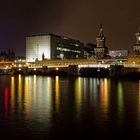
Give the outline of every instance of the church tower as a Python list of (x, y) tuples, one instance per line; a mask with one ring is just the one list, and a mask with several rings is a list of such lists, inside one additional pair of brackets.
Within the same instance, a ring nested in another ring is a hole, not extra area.
[(106, 55), (108, 50), (106, 46), (105, 45), (106, 38), (105, 37), (103, 33), (103, 29), (102, 24), (100, 24), (99, 33), (97, 37), (96, 38), (96, 47), (94, 48), (95, 56), (98, 58), (104, 58)]
[(138, 55), (140, 55), (140, 26), (139, 29), (137, 33), (136, 34), (136, 44), (133, 45), (133, 49), (135, 54)]
[(96, 37), (97, 47), (104, 47), (105, 45), (105, 38), (103, 34), (103, 29), (102, 24), (100, 24), (99, 33), (100, 34)]

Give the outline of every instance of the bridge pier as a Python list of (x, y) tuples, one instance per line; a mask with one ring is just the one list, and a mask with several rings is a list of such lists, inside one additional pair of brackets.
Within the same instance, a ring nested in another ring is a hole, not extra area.
[(80, 74), (79, 70), (78, 65), (69, 65), (68, 70), (69, 75), (76, 76), (80, 76)]
[(114, 77), (115, 75), (115, 77), (119, 76), (123, 76), (124, 74), (124, 66), (122, 65), (110, 65), (110, 74), (109, 72), (110, 77)]

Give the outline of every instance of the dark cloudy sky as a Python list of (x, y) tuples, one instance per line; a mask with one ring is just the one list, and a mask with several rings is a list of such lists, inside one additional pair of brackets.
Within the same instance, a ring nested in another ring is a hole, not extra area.
[(140, 22), (140, 14), (139, 10), (140, 4), (140, 0), (37, 0), (39, 1), (31, 0), (4, 0), (0, 5), (0, 50), (9, 49), (13, 49), (16, 53), (16, 55), (25, 55), (25, 37), (34, 33), (46, 32), (50, 32), (55, 34), (67, 36), (74, 39), (77, 39), (85, 43), (89, 42), (94, 43), (96, 42), (96, 37), (98, 33), (98, 28), (100, 23), (102, 23), (104, 28), (104, 33), (107, 38), (107, 46), (111, 49), (127, 49), (132, 50), (132, 46), (135, 42), (135, 33), (137, 32)]

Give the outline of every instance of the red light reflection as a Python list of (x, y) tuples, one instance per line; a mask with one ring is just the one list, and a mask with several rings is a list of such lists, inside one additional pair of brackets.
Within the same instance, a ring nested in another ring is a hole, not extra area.
[(4, 90), (4, 98), (5, 110), (6, 114), (8, 111), (8, 97), (9, 89), (6, 87)]

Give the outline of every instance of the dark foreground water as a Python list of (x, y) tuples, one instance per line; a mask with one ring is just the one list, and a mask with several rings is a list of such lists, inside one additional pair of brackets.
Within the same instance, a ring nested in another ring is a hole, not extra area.
[(28, 76), (23, 76), (19, 75), (17, 76), (0, 76), (0, 139), (12, 139), (12, 138), (21, 140), (22, 139), (26, 140), (31, 139), (35, 140), (50, 139), (72, 139), (70, 140), (79, 139), (120, 139), (124, 138), (135, 139), (140, 139), (140, 80), (123, 80), (113, 79), (83, 78), (66, 78), (62, 77)]

